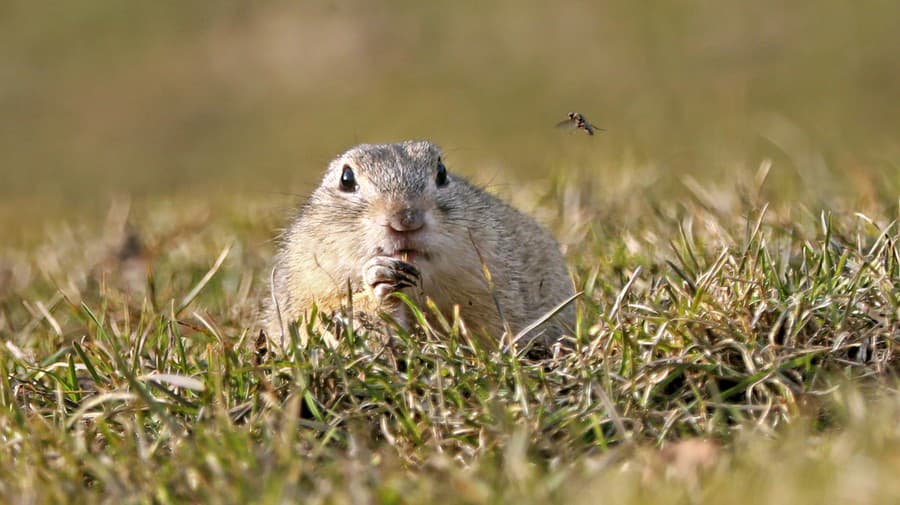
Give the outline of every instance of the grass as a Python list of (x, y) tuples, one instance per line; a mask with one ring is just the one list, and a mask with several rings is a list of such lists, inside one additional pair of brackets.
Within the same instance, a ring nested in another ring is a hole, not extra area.
[(500, 350), (461, 330), (456, 322), (391, 335), (338, 325), (298, 327), (309, 345), (276, 349), (262, 346), (251, 330), (271, 251), (270, 235), (280, 213), (270, 202), (234, 200), (227, 208), (193, 212), (159, 200), (131, 210), (114, 205), (105, 230), (54, 228), (45, 244), (8, 253), (4, 261), (0, 327), (0, 500), (11, 503), (348, 502), (540, 503), (552, 499), (580, 502), (652, 503), (889, 502), (900, 497), (894, 476), (900, 469), (896, 354), (900, 321), (900, 252), (896, 202), (876, 198), (852, 202), (866, 212), (845, 211), (846, 199), (817, 210), (797, 195), (771, 194), (767, 164), (726, 190), (687, 179), (667, 199), (636, 199), (641, 178), (624, 179), (617, 188), (573, 174), (542, 193), (522, 188), (511, 197), (534, 206), (562, 239), (582, 298), (573, 349), (535, 355), (526, 349)]

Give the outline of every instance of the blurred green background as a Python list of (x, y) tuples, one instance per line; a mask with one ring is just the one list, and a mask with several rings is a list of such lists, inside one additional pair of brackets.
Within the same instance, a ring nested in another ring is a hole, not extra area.
[[(844, 191), (846, 173), (860, 184), (845, 191), (868, 192), (896, 200), (900, 154), (900, 3), (894, 0), (793, 2), (756, 1), (454, 2), (357, 1), (319, 2), (155, 1), (151, 2), (6, 0), (0, 4), (0, 220), (7, 232), (34, 217), (63, 212), (69, 217), (105, 208), (113, 195), (210, 199), (237, 194), (280, 199), (309, 190), (327, 160), (354, 143), (428, 138), (445, 147), (451, 167), (485, 183), (510, 185), (514, 175), (531, 181), (573, 169), (609, 178), (647, 164), (666, 174), (726, 177), (771, 158), (785, 185), (823, 185), (822, 191)], [(609, 131), (593, 138), (552, 128), (572, 109)]]

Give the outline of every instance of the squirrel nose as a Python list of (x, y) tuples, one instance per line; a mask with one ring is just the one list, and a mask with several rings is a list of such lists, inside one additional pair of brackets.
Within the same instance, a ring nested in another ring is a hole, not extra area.
[(417, 230), (423, 227), (424, 223), (424, 214), (421, 210), (413, 208), (405, 208), (391, 216), (391, 218), (388, 223), (391, 229), (398, 232), (409, 232)]

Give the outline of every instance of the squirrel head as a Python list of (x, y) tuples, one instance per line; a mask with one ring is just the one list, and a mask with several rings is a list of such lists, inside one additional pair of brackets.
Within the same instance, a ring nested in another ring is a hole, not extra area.
[(312, 203), (307, 208), (315, 212), (320, 222), (329, 223), (335, 234), (351, 233), (362, 257), (378, 255), (392, 256), (416, 263), (427, 261), (440, 252), (442, 243), (453, 238), (449, 232), (465, 198), (460, 198), (467, 187), (463, 180), (448, 173), (440, 148), (427, 141), (408, 141), (391, 144), (364, 144), (351, 148), (331, 162), (319, 187), (313, 194)]

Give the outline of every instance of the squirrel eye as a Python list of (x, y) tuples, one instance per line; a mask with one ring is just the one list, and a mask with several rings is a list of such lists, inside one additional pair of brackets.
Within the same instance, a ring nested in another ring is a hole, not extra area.
[(344, 165), (340, 181), (340, 187), (341, 191), (350, 192), (356, 191), (357, 187), (355, 176), (352, 169), (349, 165)]
[(440, 187), (446, 186), (448, 183), (447, 171), (446, 167), (440, 159), (438, 160), (437, 171), (435, 181), (437, 186)]

